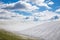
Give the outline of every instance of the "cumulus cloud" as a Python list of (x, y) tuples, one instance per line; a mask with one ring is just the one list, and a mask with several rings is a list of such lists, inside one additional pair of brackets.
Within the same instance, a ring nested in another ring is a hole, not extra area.
[[(2, 7), (2, 9), (9, 10), (21, 10), (32, 11), (40, 8), (38, 8), (38, 7), (34, 5), (34, 6), (29, 3), (23, 1), (19, 1), (15, 3), (5, 4), (2, 5), (2, 3), (0, 7)], [(3, 8), (3, 6), (4, 6), (4, 7)]]
[(58, 19), (60, 19), (60, 15), (54, 12), (46, 10), (47, 11), (39, 12), (32, 15), (37, 18), (41, 21), (42, 20), (49, 20), (47, 21), (51, 20), (55, 20), (55, 18)]
[[(37, 0), (39, 1), (35, 0), (20, 0), (23, 1), (28, 2), (32, 2), (32, 3), (37, 5), (40, 6), (44, 6), (49, 9), (52, 8), (47, 5), (49, 4), (44, 2), (46, 0)], [(52, 3), (53, 4), (52, 0), (51, 2), (49, 2), (50, 5)]]
[[(20, 0), (20, 1), (14, 3), (10, 3), (10, 4), (3, 4), (3, 3), (0, 3), (1, 5), (0, 5), (0, 9), (2, 7), (2, 9), (17, 10), (17, 9), (22, 10), (23, 9), (23, 10), (27, 10), (28, 11), (29, 10), (29, 11), (33, 11), (40, 8), (38, 6), (43, 6), (47, 8), (50, 9), (51, 7), (48, 6), (48, 4), (51, 5), (54, 4), (51, 0), (49, 3), (46, 3), (44, 2), (45, 0), (38, 0), (38, 1), (37, 0)], [(32, 5), (32, 4), (35, 4), (35, 5)], [(30, 4), (29, 2), (31, 2)], [(31, 4), (31, 3), (33, 3)]]
[[(51, 5), (54, 3), (51, 1), (50, 1), (47, 3), (45, 3), (45, 0), (37, 0), (39, 1), (35, 0), (20, 0), (20, 1), (13, 3), (7, 4), (1, 3), (0, 4), (1, 4), (0, 7), (1, 8), (7, 10), (11, 10), (9, 11), (13, 10), (17, 11), (16, 10), (28, 11), (32, 11), (39, 10), (39, 8), (43, 6), (49, 9), (52, 8), (48, 6), (48, 4)], [(31, 3), (30, 4), (30, 2), (31, 2)], [(33, 5), (34, 4), (36, 5)]]
[[(39, 1), (35, 0), (20, 0), (20, 1), (13, 3), (8, 4), (0, 3), (1, 5), (0, 6), (1, 12), (0, 10), (0, 15), (4, 14), (2, 15), (5, 17), (7, 16), (9, 18), (16, 19), (14, 20), (18, 19), (16, 20), (20, 19), (18, 20), (22, 19), (27, 20), (25, 19), (30, 20), (47, 20), (51, 19), (51, 18), (56, 16), (56, 13), (50, 11), (46, 11), (46, 10), (42, 12), (38, 12), (37, 10), (37, 12), (33, 12), (32, 11), (35, 11), (41, 7), (37, 7), (39, 6), (43, 6), (48, 8), (52, 8), (47, 5), (49, 4), (50, 5), (55, 4), (51, 1), (50, 1), (47, 3), (43, 2), (46, 0), (37, 0)], [(27, 16), (29, 17), (21, 15), (17, 13), (10, 11), (12, 10), (17, 11), (15, 10), (19, 11), (23, 10), (24, 11), (29, 12), (29, 11), (32, 12), (32, 14), (32, 16)], [(32, 5), (31, 3), (28, 2), (32, 2), (34, 4), (36, 5)], [(1, 20), (3, 17), (0, 18)], [(8, 18), (4, 18), (6, 19)], [(2, 11), (2, 9), (3, 9), (3, 10)], [(5, 14), (6, 13), (8, 14)]]
[(17, 20), (18, 22), (18, 20), (22, 21), (24, 17), (23, 15), (18, 14), (14, 12), (8, 11), (9, 10), (0, 9), (0, 20)]
[(53, 5), (55, 3), (51, 1), (51, 2), (48, 3), (48, 5)]
[(56, 12), (60, 12), (60, 8), (56, 10)]
[(51, 8), (45, 3), (43, 2), (46, 0), (37, 0), (39, 1), (35, 0), (36, 5), (40, 6), (44, 6), (48, 8)]
[(24, 16), (13, 12), (1, 9), (0, 14), (0, 21), (1, 19), (6, 20), (4, 19), (9, 20), (7, 19), (11, 20), (15, 20), (20, 21), (18, 20), (23, 21), (25, 22), (26, 21), (49, 21), (53, 20), (60, 19), (60, 15), (55, 13), (55, 12), (50, 11), (46, 10), (47, 11), (33, 13), (31, 16)]
[(15, 9), (22, 9), (26, 7), (20, 3), (14, 3), (12, 4), (7, 4), (9, 5), (4, 8), (1, 9), (4, 9), (12, 10)]
[(51, 11), (46, 10), (42, 12), (40, 12), (32, 13), (32, 16), (25, 16), (24, 19), (26, 21), (38, 21), (36, 22), (41, 21), (51, 21), (60, 19), (60, 15), (56, 13)]
[(32, 5), (29, 3), (23, 1), (19, 1), (21, 2), (21, 4), (25, 5), (25, 10), (29, 10), (32, 11), (38, 9), (39, 9), (36, 5)]

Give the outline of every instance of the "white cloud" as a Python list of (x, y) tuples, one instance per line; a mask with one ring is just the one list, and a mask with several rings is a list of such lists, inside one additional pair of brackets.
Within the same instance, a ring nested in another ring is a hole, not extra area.
[[(6, 9), (11, 10), (16, 10), (29, 11), (35, 11), (35, 10), (40, 8), (37, 6), (43, 6), (49, 9), (50, 9), (52, 8), (47, 5), (49, 4), (52, 5), (53, 3), (51, 0), (48, 4), (43, 1), (46, 1), (44, 0), (37, 0), (39, 1), (35, 0), (20, 0), (20, 1), (13, 3), (7, 4), (0, 3), (1, 4), (0, 7), (0, 8), (4, 9), (8, 10)], [(37, 5), (33, 5), (28, 2), (34, 3), (32, 4), (36, 4)]]
[[(11, 16), (16, 18), (12, 18), (16, 20), (17, 17), (17, 20), (21, 18), (22, 19), (26, 18), (25, 16), (21, 16), (21, 15), (19, 15), (19, 14), (17, 15), (17, 13), (15, 13), (14, 15), (10, 13), (14, 13), (14, 12), (11, 11), (11, 10), (22, 10), (28, 12), (31, 11), (33, 15), (33, 16), (29, 16), (29, 19), (28, 20), (31, 20), (31, 19), (34, 20), (35, 16), (37, 19), (39, 19), (39, 20), (47, 20), (53, 17), (53, 16), (57, 15), (54, 12), (51, 12), (51, 11), (36, 12), (36, 13), (32, 12), (33, 11), (40, 8), (39, 7), (37, 7), (37, 4), (38, 6), (44, 6), (48, 8), (51, 8), (48, 6), (48, 4), (52, 5), (54, 3), (51, 1), (47, 4), (44, 2), (45, 0), (39, 0), (37, 1), (37, 0), (21, 0), (15, 3), (11, 3), (11, 4), (3, 4), (3, 3), (1, 3), (0, 7), (2, 7), (5, 10), (4, 12), (6, 13), (8, 13), (8, 16), (12, 17)], [(33, 5), (28, 2), (31, 2), (33, 3), (36, 4), (36, 5)], [(9, 11), (6, 10), (9, 9)], [(3, 7), (3, 6), (5, 6)], [(6, 12), (7, 11), (7, 12)], [(7, 15), (7, 14), (6, 14)], [(12, 15), (13, 15), (13, 16)], [(19, 15), (19, 16), (18, 15)]]
[(15, 3), (5, 4), (1, 3), (0, 6), (0, 8), (7, 10), (21, 10), (32, 11), (40, 8), (38, 8), (38, 7), (34, 5), (34, 6), (29, 3), (28, 3), (24, 1), (19, 1)]
[(49, 7), (47, 3), (43, 2), (46, 0), (37, 0), (39, 1), (35, 0), (20, 0), (23, 1), (28, 2), (32, 2), (32, 3), (37, 5), (40, 6), (44, 6), (48, 8), (49, 9), (52, 7)]
[(41, 12), (44, 16), (43, 15), (42, 20), (48, 20), (57, 15), (56, 13), (49, 11), (43, 11), (45, 12)]
[(48, 5), (53, 5), (55, 3), (51, 1), (51, 2), (48, 3)]
[[(25, 8), (25, 6), (18, 2), (14, 3), (6, 4), (3, 4), (4, 7), (1, 9), (7, 9), (11, 10), (16, 9), (21, 9)], [(6, 6), (5, 7), (5, 5), (6, 5)]]
[(33, 7), (30, 3), (28, 3), (23, 1), (19, 1), (21, 2), (21, 4), (25, 5), (25, 10), (33, 11), (40, 8), (38, 8), (38, 7), (34, 5)]
[(48, 8), (51, 8), (45, 3), (43, 2), (46, 0), (37, 0), (39, 1), (36, 0), (35, 3), (39, 6), (44, 6)]
[[(52, 18), (54, 21), (55, 19), (53, 19), (54, 17), (56, 17), (56, 16), (59, 17), (60, 20), (60, 15), (54, 12), (46, 10), (46, 11), (43, 11), (43, 12), (37, 12), (37, 13), (33, 14), (33, 16), (37, 17), (41, 21), (41, 20), (47, 20), (50, 21)], [(57, 19), (57, 18), (56, 19)]]
[(56, 10), (56, 12), (60, 12), (60, 8)]
[(8, 11), (9, 10), (0, 9), (0, 20), (17, 20), (18, 22), (18, 20), (22, 21), (24, 17), (23, 15), (18, 14), (14, 12)]

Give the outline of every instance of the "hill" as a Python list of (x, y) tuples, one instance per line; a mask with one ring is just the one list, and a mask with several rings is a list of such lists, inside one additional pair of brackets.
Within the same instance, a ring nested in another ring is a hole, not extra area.
[(31, 36), (35, 37), (42, 38), (45, 40), (60, 40), (60, 20), (58, 21), (46, 22), (42, 24), (36, 26), (22, 31), (20, 31), (20, 33)]
[(0, 29), (0, 40), (36, 40), (38, 39), (27, 37), (29, 36), (21, 35), (22, 34), (18, 35), (11, 32), (5, 31), (7, 30)]

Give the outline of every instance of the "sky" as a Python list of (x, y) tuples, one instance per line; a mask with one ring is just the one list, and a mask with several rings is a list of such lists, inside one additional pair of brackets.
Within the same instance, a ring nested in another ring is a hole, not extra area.
[[(12, 20), (10, 19), (15, 20), (19, 20), (23, 21), (21, 20), (30, 21), (47, 21), (51, 20), (49, 21), (53, 20), (60, 19), (60, 0), (37, 0), (39, 1), (35, 0), (0, 0), (0, 19), (5, 20)], [(7, 16), (6, 17), (6, 15), (7, 15)]]
[[(1, 26), (0, 28), (3, 28), (7, 30), (14, 31), (18, 31), (23, 30), (34, 27), (41, 24), (41, 23), (54, 21), (59, 20), (60, 20), (60, 0), (0, 0), (0, 22), (1, 24), (2, 22), (2, 26), (0, 23)], [(8, 24), (8, 25), (7, 26), (7, 24)]]

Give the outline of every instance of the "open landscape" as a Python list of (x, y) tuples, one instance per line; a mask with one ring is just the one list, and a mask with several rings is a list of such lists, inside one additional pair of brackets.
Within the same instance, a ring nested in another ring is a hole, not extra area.
[(0, 0), (0, 40), (60, 40), (60, 0)]
[(37, 38), (31, 37), (24, 35), (21, 34), (19, 35), (15, 33), (10, 32), (3, 29), (0, 29), (0, 40), (39, 40)]
[(41, 38), (45, 40), (60, 40), (60, 20), (56, 21), (48, 22), (46, 22), (42, 24), (36, 26), (22, 31), (20, 31), (20, 33), (31, 36)]
[[(15, 27), (16, 30), (14, 30), (14, 28), (13, 28), (15, 26), (14, 24), (15, 24), (15, 22), (11, 24), (9, 23), (8, 24), (10, 24), (10, 26), (8, 27), (6, 26), (7, 25), (7, 23), (6, 24), (3, 24), (3, 21), (2, 24), (0, 24), (0, 26), (1, 28), (0, 29), (3, 29), (3, 30), (0, 30), (0, 38), (5, 39), (6, 38), (6, 40), (23, 40), (24, 39), (24, 40), (60, 40), (59, 36), (60, 37), (60, 20), (57, 21), (52, 21), (52, 22), (45, 22), (45, 23), (43, 23), (31, 28), (28, 28), (24, 30), (19, 30), (19, 29), (16, 29), (16, 27), (22, 28), (18, 26), (18, 24), (16, 24), (17, 26)], [(13, 28), (13, 30), (12, 29), (9, 29), (11, 25), (12, 26), (11, 28)], [(5, 23), (5, 22), (4, 23)], [(13, 24), (13, 25), (12, 25)], [(14, 25), (14, 26), (13, 25)], [(7, 29), (8, 28), (8, 29)], [(8, 29), (9, 29), (9, 30)], [(5, 31), (6, 30), (6, 31)], [(17, 30), (17, 31), (16, 31)], [(16, 39), (15, 39), (16, 38)]]

